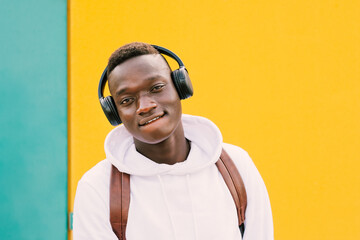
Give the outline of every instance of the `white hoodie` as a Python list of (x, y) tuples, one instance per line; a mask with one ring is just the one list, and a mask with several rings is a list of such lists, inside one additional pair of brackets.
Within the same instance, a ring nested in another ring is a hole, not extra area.
[(86, 173), (79, 182), (76, 193), (74, 208), (74, 240), (107, 239), (116, 240), (117, 236), (113, 233), (109, 219), (109, 194), (111, 163), (121, 171), (130, 174), (130, 205), (126, 233), (127, 240), (143, 240), (147, 239), (168, 240), (240, 240), (241, 236), (238, 226), (236, 208), (232, 197), (222, 177), (214, 163), (219, 159), (222, 147), (226, 150), (236, 165), (243, 179), (247, 194), (248, 203), (246, 213), (244, 240), (273, 240), (273, 225), (270, 204), (266, 188), (260, 175), (247, 153), (239, 147), (222, 143), (222, 137), (218, 128), (210, 121), (204, 118), (184, 114), (182, 120), (186, 138), (191, 141), (191, 149), (187, 159), (183, 162), (172, 165), (164, 164), (157, 164), (136, 151), (132, 137), (123, 125), (116, 128), (109, 133), (105, 141), (106, 159), (100, 162)]

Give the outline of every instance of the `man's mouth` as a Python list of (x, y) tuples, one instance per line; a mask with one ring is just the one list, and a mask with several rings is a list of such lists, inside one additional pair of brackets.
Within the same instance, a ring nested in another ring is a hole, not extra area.
[(144, 126), (149, 124), (161, 118), (165, 115), (165, 113), (161, 115), (153, 118), (149, 120), (144, 123), (139, 124), (140, 126)]

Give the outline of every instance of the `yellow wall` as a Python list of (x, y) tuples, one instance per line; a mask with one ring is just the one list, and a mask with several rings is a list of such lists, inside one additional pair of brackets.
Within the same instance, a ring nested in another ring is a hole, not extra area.
[(71, 212), (77, 182), (85, 171), (104, 158), (103, 143), (107, 132), (112, 128), (103, 114), (98, 102), (97, 93), (98, 81), (110, 54), (118, 47), (131, 41), (144, 41), (169, 48), (181, 57), (188, 69), (195, 89), (195, 96), (183, 102), (184, 112), (208, 117), (216, 123), (222, 131), (225, 141), (242, 147), (249, 152), (263, 177), (268, 189), (272, 205), (276, 239), (360, 239), (360, 178), (358, 173), (360, 164), (359, 142), (360, 136), (360, 26), (360, 1), (331, 0), (327, 1), (252, 0), (174, 1), (110, 1), (69, 0), (69, 126), (70, 130), (69, 149), (69, 207)]

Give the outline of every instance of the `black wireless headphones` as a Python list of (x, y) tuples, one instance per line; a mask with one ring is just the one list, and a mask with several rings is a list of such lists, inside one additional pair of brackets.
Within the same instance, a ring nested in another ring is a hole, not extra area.
[[(193, 94), (193, 88), (187, 71), (182, 61), (176, 54), (169, 50), (160, 46), (152, 45), (160, 54), (166, 55), (174, 59), (178, 64), (179, 68), (171, 72), (171, 77), (175, 87), (180, 99), (185, 99), (191, 97)], [(116, 106), (112, 96), (108, 96), (104, 98), (103, 94), (105, 86), (107, 79), (107, 66), (102, 74), (99, 84), (98, 91), (99, 100), (102, 108), (104, 112), (110, 123), (114, 126), (121, 124), (122, 122), (118, 114)]]

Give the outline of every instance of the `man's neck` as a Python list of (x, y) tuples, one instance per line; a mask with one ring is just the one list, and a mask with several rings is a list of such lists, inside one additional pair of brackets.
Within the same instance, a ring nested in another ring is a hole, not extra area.
[(137, 151), (151, 160), (157, 163), (163, 163), (167, 164), (172, 165), (176, 163), (185, 161), (190, 151), (190, 145), (189, 141), (185, 138), (184, 133), (182, 126), (179, 126), (175, 131), (170, 137), (163, 141), (159, 143), (155, 144), (148, 144), (134, 139), (135, 146)]

